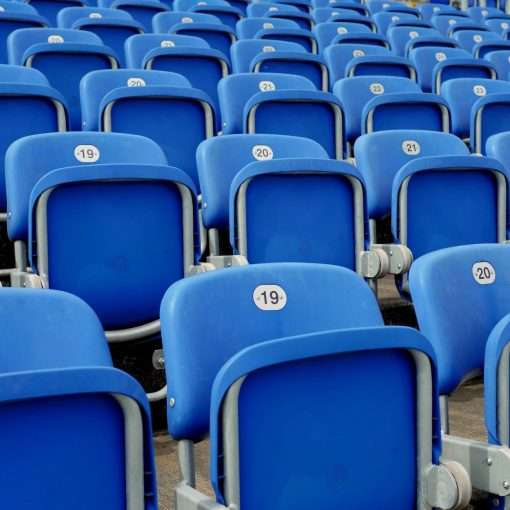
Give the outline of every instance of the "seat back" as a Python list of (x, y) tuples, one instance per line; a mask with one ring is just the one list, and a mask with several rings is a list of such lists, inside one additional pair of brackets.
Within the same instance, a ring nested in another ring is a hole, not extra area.
[(473, 52), (475, 46), (483, 42), (492, 41), (497, 41), (502, 39), (498, 34), (489, 31), (469, 30), (462, 30), (464, 31), (456, 32), (453, 36), (453, 38), (458, 41), (461, 47), (465, 49), (470, 52)]
[(388, 29), (387, 34), (393, 54), (400, 56), (406, 56), (406, 44), (411, 40), (421, 36), (437, 36), (441, 34), (437, 30), (430, 28), (397, 26), (393, 26)]
[(382, 219), (391, 213), (392, 187), (395, 176), (405, 164), (418, 158), (445, 155), (469, 156), (469, 151), (464, 143), (459, 139), (451, 134), (428, 131), (412, 130), (389, 130), (363, 135), (357, 139), (354, 145), (354, 156), (356, 160), (356, 164), (366, 186), (368, 215), (370, 219)]
[(462, 78), (466, 78), (489, 79), (496, 80), (497, 76), (496, 69), (488, 62), (482, 59), (474, 58), (465, 59), (459, 58), (449, 60), (445, 60), (435, 65), (433, 72), (433, 91), (437, 94), (439, 94), (444, 83), (451, 79)]
[(363, 16), (361, 13), (347, 8), (331, 7), (317, 7), (313, 9), (312, 14), (314, 19), (316, 23), (320, 23), (325, 22), (334, 21), (334, 18), (340, 16), (356, 14), (359, 16)]
[(102, 7), (112, 7), (124, 10), (130, 14), (135, 20), (143, 26), (144, 32), (150, 33), (153, 29), (153, 20), (158, 14), (163, 13), (169, 10), (168, 6), (158, 0), (138, 0), (134, 1), (130, 0), (116, 0), (112, 2), (108, 0), (98, 0), (98, 5)]
[(487, 156), (495, 159), (499, 161), (506, 169), (510, 169), (510, 145), (508, 145), (510, 138), (510, 134), (506, 132), (503, 132), (493, 135), (487, 139), (485, 148)]
[(180, 74), (158, 71), (115, 70), (89, 73), (81, 82), (81, 92), (84, 123), (84, 129), (137, 134), (151, 138), (163, 149), (170, 164), (178, 167), (191, 177), (194, 182), (198, 184), (195, 155), (196, 148), (201, 141), (213, 135), (214, 131), (214, 112), (210, 100), (205, 94), (191, 88), (189, 82)]
[(131, 15), (125, 11), (118, 9), (94, 7), (69, 7), (60, 10), (58, 14), (58, 26), (61, 28), (73, 28), (73, 25), (79, 20), (83, 20), (83, 18), (88, 18), (89, 20), (106, 19), (114, 19), (124, 21), (134, 21)]
[(499, 80), (507, 80), (510, 73), (510, 50), (500, 50), (496, 51), (492, 51), (485, 54), (484, 59), (488, 61), (493, 65), (497, 72), (497, 76)]
[(267, 2), (250, 3), (247, 8), (247, 17), (265, 17), (269, 14), (274, 12), (283, 13), (299, 13), (301, 12), (296, 6), (267, 1)]
[(346, 137), (348, 141), (353, 142), (362, 133), (362, 112), (368, 102), (373, 98), (383, 94), (406, 93), (416, 93), (420, 92), (419, 86), (414, 82), (408, 79), (396, 77), (380, 76), (360, 76), (340, 80), (336, 82), (333, 88), (333, 92), (339, 99), (343, 105), (345, 114), (345, 121)]
[(20, 139), (11, 144), (6, 154), (6, 164), (5, 171), (8, 209), (10, 213), (8, 224), (9, 237), (13, 240), (27, 241), (28, 237), (28, 215), (31, 192), (36, 183), (46, 174), (59, 168), (81, 164), (87, 166), (93, 163), (121, 163), (167, 165), (167, 160), (161, 148), (153, 141), (140, 136), (121, 134), (85, 132), (75, 132), (71, 133), (41, 134)]
[(174, 11), (168, 12), (161, 13), (154, 17), (153, 24), (154, 33), (167, 33), (176, 25), (184, 23), (204, 23), (221, 24), (221, 21), (215, 16), (208, 14), (184, 11)]
[(493, 7), (485, 7), (477, 6), (475, 7), (470, 7), (467, 12), (471, 18), (477, 22), (482, 23), (490, 16), (498, 16), (502, 14), (502, 12), (499, 8)]
[(486, 142), (492, 135), (509, 130), (508, 125), (508, 117), (510, 105), (510, 96), (508, 93), (504, 94), (499, 93), (478, 98), (472, 106), (471, 115), (470, 142), (473, 151), (477, 153), (484, 153)]
[(498, 80), (467, 78), (460, 78), (450, 80), (443, 84), (441, 90), (441, 95), (448, 102), (451, 114), (452, 126), (452, 131), (458, 136), (462, 138), (469, 138), (470, 130), (471, 110), (475, 102), (481, 97), (493, 94), (510, 94), (510, 83)]
[(485, 23), (491, 30), (503, 36), (506, 30), (510, 29), (510, 21), (507, 17), (497, 18), (486, 20)]
[(426, 21), (430, 21), (433, 16), (440, 14), (452, 14), (463, 13), (452, 6), (445, 4), (427, 3), (425, 4), (421, 4), (418, 8), (421, 14), (422, 18)]
[(414, 14), (406, 13), (398, 13), (386, 12), (382, 11), (375, 14), (373, 18), (378, 28), (378, 32), (382, 34), (386, 34), (388, 29), (393, 23), (403, 21), (410, 21), (418, 19)]
[(490, 333), (499, 320), (507, 314), (510, 306), (510, 268), (508, 262), (509, 246), (491, 244), (464, 246), (437, 251), (422, 257), (413, 264), (409, 278), (412, 297), (420, 329), (434, 347), (437, 356), (440, 394), (449, 395), (467, 378), (480, 373), (483, 369), (486, 343)]
[(318, 43), (320, 52), (324, 51), (325, 48), (331, 44), (336, 36), (339, 35), (351, 33), (368, 33), (373, 32), (366, 25), (350, 22), (338, 22), (326, 22), (317, 24), (314, 28), (313, 31), (316, 36)]
[(251, 39), (255, 37), (257, 33), (261, 30), (292, 28), (299, 28), (298, 24), (291, 20), (268, 18), (270, 17), (255, 17), (251, 18), (246, 18), (239, 21), (236, 26), (236, 30), (238, 39)]

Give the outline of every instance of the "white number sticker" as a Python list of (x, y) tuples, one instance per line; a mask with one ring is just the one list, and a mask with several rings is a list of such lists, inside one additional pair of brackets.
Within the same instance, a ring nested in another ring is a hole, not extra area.
[(434, 7), (433, 10), (433, 12), (438, 12), (440, 11), (440, 7)]
[(396, 22), (400, 20), (400, 17), (398, 16), (392, 16), (391, 20), (392, 22)]
[(62, 43), (64, 42), (64, 38), (62, 36), (58, 35), (50, 35), (47, 40), (49, 44), (57, 44)]
[(127, 86), (130, 87), (142, 87), (146, 86), (146, 82), (142, 78), (132, 77), (134, 78), (129, 78), (127, 81)]
[(197, 5), (201, 6), (208, 5), (207, 2), (201, 1), (202, 2), (198, 2)]
[(77, 145), (74, 150), (74, 155), (77, 160), (82, 163), (94, 163), (98, 161), (100, 157), (100, 151), (96, 146), (92, 145)]
[(284, 308), (287, 302), (287, 296), (285, 290), (278, 285), (258, 285), (253, 292), (253, 300), (255, 304), (260, 310), (267, 311), (278, 311)]
[(269, 10), (269, 12), (277, 12), (279, 9), (276, 7), (270, 7)]
[(338, 16), (342, 13), (335, 11), (331, 13), (330, 17), (333, 17)]
[(94, 19), (101, 19), (103, 17), (101, 13), (94, 12), (89, 14), (89, 18)]
[(259, 90), (263, 92), (276, 90), (276, 86), (273, 81), (265, 80), (260, 82), (259, 83)]
[(348, 33), (348, 31), (346, 27), (345, 27), (342, 26), (337, 28), (337, 33), (339, 34), (343, 34)]
[(275, 52), (276, 50), (276, 48), (272, 46), (264, 46), (263, 48), (263, 52)]
[(445, 53), (443, 52), (437, 52), (435, 55), (436, 61), (440, 62), (446, 60), (447, 57)]
[(0, 12), (5, 12), (5, 8), (1, 6), (0, 7)]
[(420, 144), (417, 141), (413, 140), (406, 140), (402, 142), (402, 149), (403, 151), (406, 155), (415, 156), (420, 154), (421, 150)]
[(181, 18), (181, 23), (192, 23), (195, 21), (190, 17), (185, 17)]
[(481, 35), (479, 34), (475, 34), (473, 37), (473, 41), (477, 43), (483, 42), (482, 41), (483, 39)]
[(271, 148), (267, 145), (255, 145), (252, 149), (252, 154), (255, 159), (261, 161), (272, 160), (273, 158), (273, 152)]
[(162, 48), (166, 48), (175, 47), (175, 43), (173, 41), (169, 40), (163, 40), (160, 45)]
[(454, 25), (458, 22), (454, 19), (449, 19), (448, 22), (449, 25)]
[(475, 95), (482, 97), (486, 95), (487, 93), (486, 88), (482, 85), (476, 85), (473, 87), (473, 91)]
[(473, 277), (478, 284), (483, 285), (488, 285), (494, 283), (496, 278), (496, 273), (494, 267), (488, 262), (478, 262), (472, 265), (472, 273)]
[(508, 22), (502, 22), (500, 25), (501, 28), (504, 29), (508, 29), (510, 25), (509, 24)]
[(412, 32), (409, 32), (409, 36), (412, 40), (413, 39), (419, 36), (418, 32), (414, 31), (410, 31)]
[(385, 3), (381, 6), (385, 9), (387, 8), (391, 6), (390, 5), (389, 3)]
[(487, 17), (489, 13), (487, 10), (482, 10), (481, 12), (483, 17)]
[(370, 92), (375, 95), (380, 95), (384, 93), (384, 86), (380, 83), (371, 83), (369, 87)]
[(263, 23), (263, 29), (273, 29), (274, 27), (275, 26), (271, 23)]
[(357, 49), (352, 52), (353, 57), (360, 57), (365, 56), (365, 52), (364, 51), (360, 49)]

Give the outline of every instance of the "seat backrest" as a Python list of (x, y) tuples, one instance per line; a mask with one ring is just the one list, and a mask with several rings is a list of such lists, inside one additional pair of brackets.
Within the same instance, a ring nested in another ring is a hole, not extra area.
[(444, 155), (469, 155), (469, 150), (463, 142), (454, 135), (430, 131), (412, 130), (390, 130), (361, 135), (354, 144), (354, 155), (357, 167), (363, 178), (366, 187), (368, 215), (370, 219), (381, 219), (389, 215), (391, 211), (392, 188), (394, 177), (405, 164), (417, 158)]
[(474, 51), (475, 46), (483, 42), (494, 41), (502, 40), (498, 34), (489, 31), (469, 30), (462, 30), (464, 31), (456, 32), (453, 36), (453, 38), (458, 41), (461, 47), (465, 49), (470, 52)]
[(298, 13), (302, 12), (295, 6), (287, 4), (283, 4), (272, 2), (266, 1), (268, 2), (249, 3), (247, 10), (247, 17), (265, 17), (271, 13)]
[(393, 23), (403, 21), (410, 21), (418, 19), (414, 14), (406, 13), (397, 13), (387, 12), (381, 11), (374, 15), (373, 19), (376, 23), (378, 28), (378, 32), (382, 34), (386, 34), (387, 30)]
[(88, 165), (92, 163), (120, 163), (166, 165), (167, 161), (162, 149), (153, 141), (137, 135), (87, 132), (70, 132), (65, 133), (39, 134), (17, 140), (9, 148), (6, 154), (6, 186), (10, 215), (8, 223), (9, 236), (13, 240), (26, 241), (28, 236), (28, 212), (30, 195), (35, 184), (46, 174), (56, 169), (79, 164)]
[(236, 26), (237, 35), (239, 39), (252, 39), (261, 30), (284, 28), (299, 28), (299, 25), (293, 21), (284, 19), (264, 17), (255, 17), (251, 18), (246, 18), (239, 21)]
[(434, 88), (434, 67), (440, 62), (447, 60), (458, 58), (466, 59), (472, 57), (466, 50), (458, 48), (421, 47), (411, 50), (409, 57), (416, 69), (418, 74), (418, 82), (424, 92), (432, 92)]
[(326, 151), (317, 143), (310, 139), (283, 135), (244, 134), (215, 137), (205, 141), (200, 144), (197, 151), (197, 163), (203, 202), (208, 205), (202, 209), (202, 218), (206, 228), (227, 229), (229, 222), (229, 212), (228, 208), (230, 187), (235, 176), (247, 165), (256, 161), (290, 158), (328, 158)]
[(67, 7), (60, 10), (57, 16), (58, 26), (62, 28), (71, 28), (75, 22), (83, 18), (96, 19), (113, 19), (121, 21), (134, 21), (131, 15), (127, 12), (120, 9), (93, 7)]
[(420, 93), (420, 88), (416, 83), (409, 79), (397, 77), (383, 76), (360, 76), (358, 77), (346, 78), (336, 82), (333, 88), (333, 92), (340, 100), (344, 107), (346, 136), (347, 140), (353, 142), (361, 134), (362, 128), (362, 112), (367, 103), (373, 98), (383, 94), (402, 93)]
[[(165, 295), (161, 307), (161, 322), (167, 374), (174, 374), (168, 381), (168, 396), (178, 404), (168, 408), (169, 431), (175, 439), (202, 439), (209, 430), (210, 397), (213, 381), (219, 370), (230, 357), (246, 347), (271, 339), (323, 330), (350, 327), (382, 326), (382, 320), (374, 295), (370, 293), (362, 279), (348, 270), (331, 266), (308, 264), (260, 264), (224, 271), (217, 271), (174, 284)], [(287, 304), (277, 312), (265, 313), (261, 285), (267, 285), (267, 291), (276, 291), (276, 295), (266, 293), (266, 299), (283, 299)], [(221, 310), (228, 310), (228, 314), (210, 312), (221, 302)], [(195, 319), (191, 322), (185, 318), (191, 313)], [(344, 292), (347, 284), (351, 292)]]
[(432, 17), (438, 14), (455, 14), (463, 11), (459, 11), (455, 8), (451, 6), (446, 4), (427, 3), (425, 4), (421, 4), (418, 8), (421, 14), (422, 18), (426, 21), (431, 21)]
[(338, 22), (326, 22), (317, 24), (314, 28), (313, 31), (317, 39), (319, 47), (319, 51), (324, 51), (326, 47), (330, 45), (337, 35), (353, 33), (371, 33), (371, 30), (366, 25), (350, 22)]
[(505, 81), (473, 78), (459, 78), (446, 81), (441, 88), (441, 96), (448, 102), (451, 114), (452, 130), (456, 135), (462, 138), (468, 138), (470, 131), (471, 110), (475, 102), (481, 97), (492, 94), (510, 94), (510, 83)]
[(503, 36), (504, 32), (510, 28), (510, 19), (506, 18), (497, 18), (486, 20), (485, 23), (491, 30)]
[(291, 42), (266, 39), (246, 39), (238, 41), (231, 46), (231, 60), (234, 73), (244, 73), (252, 71), (251, 63), (256, 56), (262, 53), (276, 52), (285, 52), (302, 53), (306, 54), (306, 50), (299, 44)]
[(510, 171), (510, 132), (501, 132), (491, 136), (487, 139), (485, 148), (487, 156), (495, 159), (499, 161), (506, 169)]
[(446, 395), (451, 394), (464, 379), (481, 372), (483, 368), (486, 342), (491, 331), (500, 319), (507, 314), (510, 307), (510, 267), (508, 263), (510, 252), (509, 246), (495, 244), (454, 247), (430, 253), (415, 261), (411, 269), (409, 279), (411, 292), (420, 330), (433, 345), (437, 356), (440, 394)]
[(159, 48), (170, 48), (174, 47), (179, 48), (200, 48), (205, 49), (210, 48), (207, 42), (199, 37), (174, 34), (142, 34), (129, 37), (125, 43), (125, 49), (127, 66), (131, 68), (144, 68), (144, 57), (152, 50)]
[(221, 21), (215, 16), (208, 14), (184, 11), (178, 12), (172, 11), (174, 12), (167, 12), (161, 13), (154, 17), (153, 24), (155, 34), (156, 33), (167, 33), (175, 25), (183, 23), (204, 23), (221, 24)]
[(25, 84), (43, 86), (49, 86), (49, 83), (44, 74), (37, 70), (16, 65), (4, 64), (0, 64), (0, 83), (11, 84)]
[(323, 22), (334, 21), (335, 16), (336, 17), (347, 15), (357, 14), (358, 16), (362, 16), (362, 14), (356, 11), (344, 8), (328, 7), (320, 7), (312, 10), (312, 15), (316, 23), (321, 23)]
[(317, 90), (311, 81), (302, 76), (272, 73), (239, 73), (222, 79), (218, 85), (218, 91), (221, 113), (223, 133), (227, 134), (240, 133), (244, 132), (243, 117), (243, 110), (245, 105), (251, 97), (260, 92), (279, 90), (313, 91)]
[(437, 30), (430, 28), (397, 26), (393, 26), (388, 28), (387, 34), (393, 53), (399, 56), (406, 56), (406, 44), (411, 40), (421, 36), (437, 36), (441, 34)]
[(499, 80), (507, 80), (510, 72), (510, 49), (508, 50), (499, 50), (490, 52), (485, 54), (484, 59), (488, 61), (496, 68), (497, 74)]
[(493, 7), (483, 7), (478, 6), (474, 7), (470, 7), (467, 12), (471, 18), (477, 22), (481, 23), (485, 21), (488, 16), (498, 16), (502, 14), (502, 12), (499, 8)]

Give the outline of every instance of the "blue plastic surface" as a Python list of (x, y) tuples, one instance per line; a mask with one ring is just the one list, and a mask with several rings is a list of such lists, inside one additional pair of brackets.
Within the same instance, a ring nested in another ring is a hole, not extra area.
[(313, 31), (317, 39), (319, 47), (319, 51), (322, 52), (328, 45), (332, 44), (335, 37), (340, 34), (355, 33), (370, 33), (373, 31), (365, 25), (352, 22), (338, 22), (326, 22), (317, 24), (314, 28)]
[(387, 36), (394, 54), (398, 56), (406, 56), (405, 49), (406, 51), (406, 45), (409, 40), (422, 36), (436, 36), (440, 35), (440, 32), (431, 28), (398, 26), (393, 26), (388, 29)]
[(299, 28), (299, 25), (293, 21), (281, 19), (275, 19), (267, 17), (254, 17), (241, 20), (237, 23), (236, 28), (237, 35), (239, 39), (253, 39), (259, 30), (266, 29), (295, 28)]
[(433, 69), (434, 82), (432, 90), (436, 93), (440, 92), (442, 85), (449, 80), (457, 78), (471, 78), (492, 79), (493, 75), (495, 76), (496, 72), (495, 68), (488, 62), (482, 59), (471, 58), (467, 59), (457, 58), (450, 60), (448, 59), (438, 63)]
[(454, 34), (453, 38), (457, 40), (462, 48), (466, 49), (467, 51), (472, 52), (475, 46), (482, 42), (502, 40), (498, 34), (488, 31), (467, 30), (463, 30), (465, 31), (458, 32)]

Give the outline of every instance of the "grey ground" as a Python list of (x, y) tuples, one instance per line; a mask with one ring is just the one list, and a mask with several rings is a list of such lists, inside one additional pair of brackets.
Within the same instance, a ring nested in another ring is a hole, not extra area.
[[(486, 440), (483, 417), (483, 388), (481, 383), (476, 382), (465, 386), (455, 393), (450, 400), (450, 425), (452, 434), (470, 438), (482, 440)], [(159, 501), (159, 510), (173, 510), (173, 489), (179, 480), (179, 472), (177, 460), (177, 443), (170, 438), (166, 433), (158, 433), (154, 437), (158, 475)], [(208, 451), (208, 442), (205, 441), (196, 446), (197, 488), (201, 491), (212, 495), (212, 491), (208, 483), (209, 456)], [(398, 295), (390, 280), (385, 280), (379, 288), (379, 295), (385, 306), (399, 303)], [(482, 502), (476, 501), (474, 507), (478, 509), (483, 507)], [(407, 324), (407, 320), (402, 321)]]

